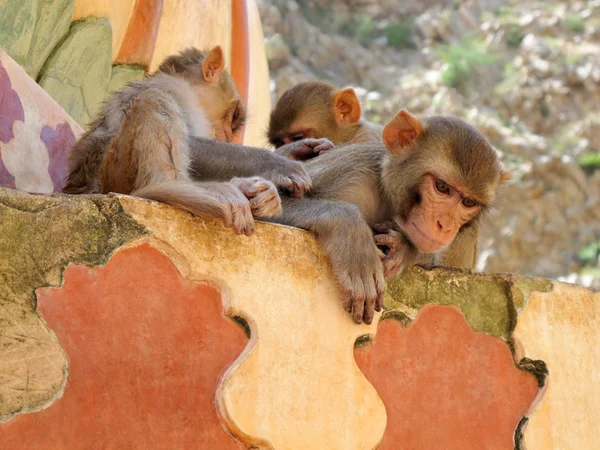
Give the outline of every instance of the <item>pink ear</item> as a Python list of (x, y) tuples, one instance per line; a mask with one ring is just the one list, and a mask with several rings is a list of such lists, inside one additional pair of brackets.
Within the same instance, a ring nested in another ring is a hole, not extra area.
[(211, 50), (205, 58), (202, 67), (202, 75), (205, 81), (210, 83), (214, 82), (218, 79), (220, 74), (224, 67), (224, 57), (222, 49), (220, 46), (216, 46)]
[(360, 120), (361, 114), (361, 105), (352, 87), (339, 91), (334, 95), (333, 102), (335, 117), (338, 122), (345, 123), (349, 125), (355, 125)]
[(405, 152), (423, 132), (423, 128), (421, 123), (416, 117), (405, 110), (401, 110), (385, 127), (383, 131), (383, 140), (390, 153), (399, 155)]

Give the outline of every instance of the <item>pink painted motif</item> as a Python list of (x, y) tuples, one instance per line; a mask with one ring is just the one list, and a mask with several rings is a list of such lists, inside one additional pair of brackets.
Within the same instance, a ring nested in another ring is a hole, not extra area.
[(235, 450), (246, 447), (228, 433), (219, 418), (216, 405), (216, 391), (223, 374), (245, 348), (248, 339), (242, 329), (224, 316), (220, 290), (214, 287), (184, 278), (170, 259), (147, 244), (120, 251), (112, 257), (106, 266), (90, 268), (82, 265), (69, 265), (65, 271), (63, 285), (57, 289), (41, 289), (37, 291), (39, 313), (57, 337), (68, 357), (69, 373), (63, 395), (48, 407), (38, 412), (20, 415), (0, 425), (0, 449), (203, 449)]
[(65, 179), (67, 175), (67, 157), (71, 147), (75, 144), (76, 140), (75, 136), (70, 126), (65, 122), (57, 126), (56, 131), (47, 125), (43, 127), (40, 137), (47, 147), (49, 156), (49, 172), (54, 188), (54, 192), (61, 192), (65, 184)]
[[(7, 143), (14, 138), (13, 127), (14, 122), (19, 120), (24, 122), (24, 109), (18, 94), (11, 86), (11, 82), (8, 73), (4, 67), (0, 64), (0, 143)], [(15, 178), (7, 169), (2, 160), (0, 152), (0, 186), (5, 187), (15, 188)]]
[(444, 450), (511, 450), (515, 447), (514, 434), (521, 418), (527, 414), (539, 391), (535, 377), (516, 367), (507, 344), (500, 339), (473, 331), (458, 308), (427, 304), (420, 311), (415, 321), (407, 327), (392, 319), (380, 322), (373, 346), (355, 350), (355, 358), (358, 366), (375, 388), (385, 404), (387, 415), (387, 427), (379, 449)]

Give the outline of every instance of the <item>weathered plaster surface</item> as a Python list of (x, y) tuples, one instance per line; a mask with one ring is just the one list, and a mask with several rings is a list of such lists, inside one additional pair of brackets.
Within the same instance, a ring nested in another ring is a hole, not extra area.
[(74, 0), (74, 6), (71, 20), (76, 21), (92, 17), (95, 18), (105, 18), (110, 20), (112, 31), (112, 55), (117, 55), (126, 33), (136, 2), (135, 0)]
[(217, 415), (215, 396), (220, 377), (245, 348), (248, 339), (241, 327), (224, 317), (219, 291), (213, 286), (184, 279), (169, 258), (147, 245), (143, 244), (117, 252), (105, 266), (92, 268), (80, 265), (71, 265), (65, 271), (63, 285), (59, 288), (37, 289), (38, 312), (55, 334), (69, 358), (69, 375), (63, 396), (42, 412), (20, 416), (0, 426), (0, 449), (62, 448), (67, 449), (113, 448), (165, 449), (174, 448), (238, 449), (243, 447), (223, 428)]
[(526, 356), (547, 362), (550, 373), (545, 393), (526, 426), (524, 436), (527, 450), (565, 449), (594, 450), (600, 447), (600, 362), (600, 293), (595, 293), (581, 287), (555, 282), (552, 292), (533, 294), (519, 318), (514, 335), (522, 342)]
[(0, 47), (6, 50), (26, 71), (31, 77), (35, 79), (47, 58), (55, 46), (66, 34), (69, 28), (74, 4), (73, 0), (0, 0)]
[(482, 331), (493, 336), (509, 338), (514, 330), (517, 315), (523, 308), (532, 291), (547, 291), (551, 289), (552, 283), (548, 280), (523, 277), (513, 275), (472, 273), (467, 270), (456, 270), (440, 269), (426, 270), (416, 267), (388, 283), (385, 306), (393, 311), (398, 310), (414, 318), (417, 311), (426, 304), (432, 303), (458, 306), (472, 328), (477, 331)]
[(35, 288), (60, 285), (63, 270), (70, 263), (97, 265), (105, 264), (113, 250), (144, 234), (144, 229), (125, 214), (118, 200), (113, 197), (93, 197), (81, 198), (36, 196), (9, 189), (0, 189), (0, 362), (0, 422), (17, 413), (36, 410), (44, 406), (59, 393), (66, 376), (67, 366), (65, 355), (54, 335), (35, 313)]
[(227, 314), (243, 316), (251, 327), (252, 339), (244, 353), (229, 370), (219, 392), (220, 410), (229, 428), (246, 442), (272, 446), (278, 449), (358, 449), (373, 448), (383, 435), (386, 421), (384, 407), (376, 392), (356, 366), (352, 351), (354, 341), (361, 335), (374, 332), (376, 326), (356, 326), (342, 307), (340, 295), (323, 254), (312, 237), (307, 233), (281, 226), (258, 224), (252, 237), (236, 236), (217, 221), (205, 221), (165, 205), (121, 197), (126, 211), (153, 233), (152, 243), (170, 256), (190, 278), (213, 280), (222, 290)]
[(197, 2), (197, 0), (170, 0), (163, 5), (162, 13), (150, 68), (151, 72), (156, 70), (164, 58), (189, 46), (195, 46), (203, 50), (209, 49), (216, 45), (221, 45), (226, 56), (226, 68), (231, 69), (231, 60), (230, 56), (231, 46), (231, 0), (214, 0)]
[(528, 411), (539, 392), (536, 377), (516, 367), (509, 348), (503, 340), (472, 330), (456, 307), (429, 304), (422, 307), (414, 321), (406, 326), (391, 318), (380, 322), (373, 344), (359, 348), (354, 352), (358, 365), (383, 399), (388, 416), (388, 423), (384, 437), (379, 449), (397, 449), (426, 450), (437, 449), (452, 450), (509, 449), (514, 447), (514, 433), (521, 419)]
[(39, 83), (76, 122), (83, 126), (87, 125), (95, 115), (106, 96), (112, 70), (111, 38), (112, 34), (110, 22), (105, 19), (86, 19), (81, 21), (73, 23), (66, 38), (55, 49), (44, 65), (40, 74)]
[(109, 93), (120, 90), (126, 86), (126, 84), (132, 81), (143, 79), (145, 75), (145, 71), (141, 68), (136, 66), (122, 65), (113, 66), (111, 78), (108, 88)]

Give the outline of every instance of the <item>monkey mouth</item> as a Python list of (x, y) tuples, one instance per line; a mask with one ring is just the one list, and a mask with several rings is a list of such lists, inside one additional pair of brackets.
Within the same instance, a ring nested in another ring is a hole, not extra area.
[[(407, 234), (411, 235), (411, 240), (415, 246), (426, 253), (433, 253), (438, 251), (442, 249), (448, 245), (447, 243), (442, 243), (432, 238), (418, 227), (414, 221), (411, 221), (408, 225), (412, 230), (407, 230)], [(422, 242), (415, 242), (415, 237), (418, 239), (417, 240)], [(409, 232), (414, 230), (414, 233)]]

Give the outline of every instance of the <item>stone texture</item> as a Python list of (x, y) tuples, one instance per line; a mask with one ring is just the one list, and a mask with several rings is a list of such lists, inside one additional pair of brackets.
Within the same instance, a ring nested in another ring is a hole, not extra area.
[[(239, 315), (249, 323), (252, 338), (248, 347), (228, 371), (217, 396), (220, 413), (232, 433), (249, 443), (281, 449), (320, 448), (347, 450), (373, 448), (383, 435), (385, 424), (385, 409), (375, 390), (358, 370), (351, 351), (356, 338), (375, 331), (375, 325), (356, 326), (342, 307), (339, 289), (333, 279), (325, 257), (313, 238), (307, 233), (281, 226), (257, 224), (253, 237), (236, 236), (217, 221), (203, 221), (175, 208), (122, 196), (121, 201), (127, 211), (153, 234), (151, 244), (168, 255), (188, 278), (210, 280), (222, 289), (227, 314)], [(298, 272), (297, 267), (311, 267), (310, 271)]]
[(128, 83), (132, 81), (143, 79), (146, 72), (141, 68), (135, 66), (121, 65), (113, 66), (111, 78), (108, 88), (108, 93), (113, 92), (122, 89)]
[(467, 270), (456, 270), (440, 269), (426, 270), (416, 267), (401, 276), (388, 282), (385, 305), (390, 310), (399, 309), (414, 317), (413, 313), (426, 304), (455, 305), (460, 309), (473, 329), (498, 337), (510, 337), (516, 322), (516, 317), (532, 291), (548, 291), (551, 287), (551, 282), (547, 280), (522, 277), (514, 277), (510, 275), (493, 275), (472, 273)]
[(45, 61), (58, 42), (68, 31), (73, 10), (73, 0), (24, 0), (20, 1), (8, 0), (0, 0), (0, 10), (2, 14), (0, 18), (0, 47), (7, 51), (27, 72), (31, 77), (36, 78)]
[(533, 294), (519, 317), (515, 335), (522, 344), (527, 356), (542, 359), (547, 363), (550, 373), (545, 394), (527, 423), (524, 435), (524, 444), (528, 450), (565, 449), (592, 450), (597, 449), (600, 442), (600, 431), (598, 424), (600, 417), (600, 334), (600, 294), (576, 286), (555, 282), (552, 292)]
[(20, 412), (36, 411), (44, 407), (58, 395), (65, 381), (66, 371), (66, 357), (55, 337), (34, 311), (35, 300), (34, 291), (39, 287), (60, 285), (64, 268), (70, 263), (97, 265), (105, 264), (114, 249), (144, 234), (144, 229), (125, 214), (115, 197), (81, 197), (77, 198), (33, 196), (14, 190), (0, 189), (0, 283), (0, 374), (0, 422)]
[(514, 449), (514, 434), (521, 419), (528, 411), (539, 391), (535, 377), (515, 366), (509, 347), (503, 340), (472, 331), (457, 308), (427, 304), (420, 311), (416, 320), (406, 327), (394, 319), (380, 321), (374, 344), (359, 348), (355, 351), (356, 363), (376, 389), (385, 404), (388, 417), (386, 431), (379, 449), (446, 450)]
[(127, 28), (133, 12), (136, 0), (75, 0), (72, 20), (75, 21), (92, 17), (99, 18), (105, 18), (110, 21), (112, 30), (112, 55), (117, 55), (126, 34)]
[(69, 378), (62, 397), (42, 412), (20, 416), (0, 427), (0, 448), (67, 448), (71, 449), (100, 448), (200, 448), (231, 449), (242, 448), (222, 426), (217, 416), (215, 394), (221, 375), (243, 350), (248, 340), (242, 328), (223, 316), (220, 290), (203, 282), (184, 280), (171, 260), (146, 244), (118, 252), (104, 267), (92, 268), (73, 264), (66, 269), (62, 287), (37, 290), (38, 312), (53, 331), (69, 357)]
[(85, 126), (94, 116), (106, 95), (111, 75), (112, 56), (111, 51), (111, 25), (106, 19), (87, 19), (73, 24), (66, 39), (62, 42), (48, 59), (40, 74), (39, 84), (67, 111), (76, 122)]
[(1, 156), (0, 173), (0, 186), (15, 188), (30, 192), (41, 193), (57, 192), (62, 188), (66, 171), (65, 160), (68, 152), (82, 130), (57, 103), (6, 54), (0, 51), (0, 107), (3, 112), (0, 116), (0, 152)]

